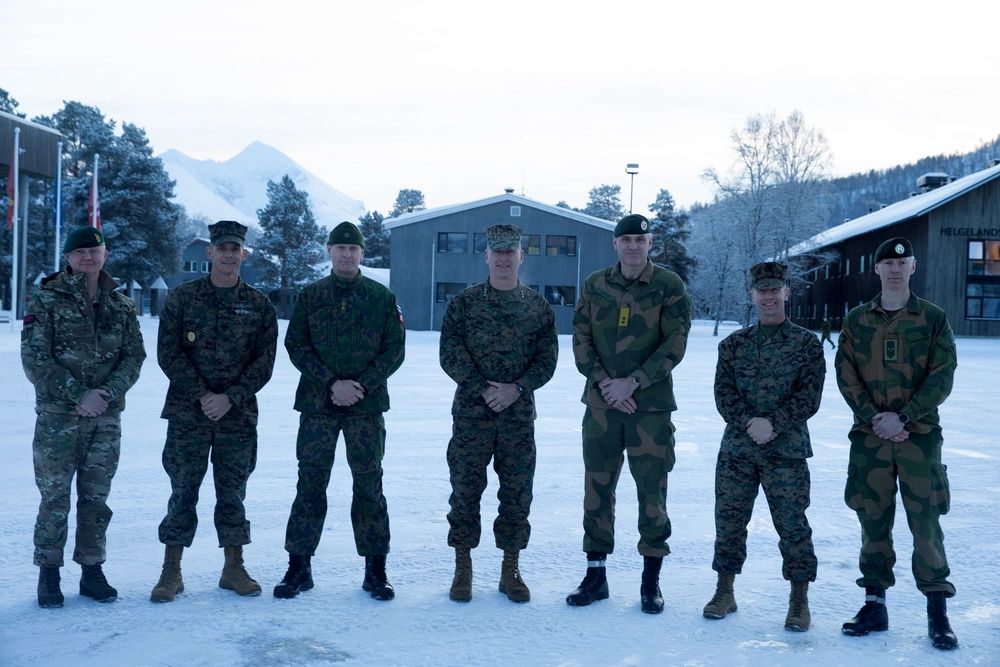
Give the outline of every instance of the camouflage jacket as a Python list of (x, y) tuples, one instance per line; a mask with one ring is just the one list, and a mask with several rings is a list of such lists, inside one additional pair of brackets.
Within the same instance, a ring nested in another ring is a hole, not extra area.
[(639, 382), (633, 397), (639, 412), (676, 410), (671, 373), (684, 356), (691, 319), (691, 301), (680, 278), (673, 272), (649, 262), (636, 281), (627, 281), (620, 272), (620, 263), (592, 274), (586, 280), (574, 314), (573, 348), (577, 368), (587, 379), (582, 400), (589, 407), (607, 409), (597, 384), (605, 378), (635, 377)]
[(257, 393), (270, 380), (275, 360), (277, 333), (276, 311), (264, 293), (240, 280), (228, 300), (219, 297), (208, 277), (178, 285), (169, 291), (160, 316), (157, 351), (159, 365), (170, 382), (161, 417), (196, 425), (215, 424), (202, 413), (199, 400), (207, 392), (227, 394), (233, 406), (219, 424), (255, 425), (258, 417)]
[(21, 356), (25, 374), (35, 387), (37, 412), (72, 414), (88, 390), (100, 388), (110, 393), (108, 412), (119, 412), (125, 408), (125, 393), (137, 380), (146, 355), (133, 301), (114, 289), (119, 285), (105, 272), (101, 271), (99, 301), (96, 308), (89, 302), (84, 274), (71, 274), (68, 269), (46, 277), (33, 297), (23, 320)]
[[(366, 414), (384, 412), (390, 408), (386, 379), (402, 365), (405, 352), (405, 330), (402, 316), (392, 291), (359, 273), (353, 280), (345, 280), (332, 274), (315, 282), (303, 289), (296, 300), (284, 343), (292, 362), (301, 373), (296, 393), (294, 410), (310, 414)], [(329, 388), (334, 381), (347, 379), (356, 381), (364, 387), (365, 397), (350, 407), (334, 406), (330, 399)]]
[[(770, 338), (766, 338), (758, 325), (734, 332), (720, 343), (714, 389), (717, 409), (727, 423), (721, 446), (722, 450), (737, 454), (759, 449), (772, 456), (792, 458), (806, 458), (813, 455), (806, 421), (819, 409), (826, 371), (826, 365), (821, 343), (812, 333), (786, 319)], [(757, 445), (746, 432), (746, 425), (752, 417), (764, 417), (770, 421), (777, 434), (775, 439), (763, 445)]]
[[(452, 415), (473, 418), (530, 421), (536, 417), (534, 391), (548, 382), (554, 374), (558, 353), (558, 334), (552, 308), (542, 296), (520, 283), (516, 289), (507, 292), (495, 290), (488, 281), (468, 288), (449, 301), (442, 323), (440, 338), (440, 365), (457, 384), (452, 407)], [(497, 413), (487, 406), (481, 394), (489, 387), (488, 381), (520, 384), (524, 389), (522, 395), (507, 409)]]
[(909, 418), (908, 431), (926, 434), (939, 427), (938, 407), (951, 392), (957, 361), (955, 338), (946, 315), (940, 307), (911, 294), (906, 306), (892, 316), (880, 306), (881, 293), (869, 302), (852, 309), (845, 320), (839, 339), (835, 363), (839, 388), (855, 417), (853, 429), (871, 432), (871, 418), (882, 411), (905, 413)]

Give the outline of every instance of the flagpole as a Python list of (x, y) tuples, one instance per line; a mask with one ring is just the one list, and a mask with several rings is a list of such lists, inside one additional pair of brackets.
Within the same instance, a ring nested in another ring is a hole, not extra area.
[(19, 293), (19, 230), (18, 209), (19, 187), (19, 143), (20, 127), (14, 127), (12, 171), (10, 176), (13, 180), (13, 198), (9, 205), (13, 207), (12, 244), (11, 298), (10, 331), (16, 331)]
[(91, 193), (91, 214), (89, 223), (91, 227), (97, 228), (97, 221), (99, 213), (98, 173), (99, 171), (99, 154), (95, 154)]
[(57, 142), (57, 162), (56, 179), (54, 200), (54, 224), (55, 228), (54, 259), (54, 272), (58, 272), (60, 267), (61, 247), (61, 184), (62, 162), (62, 150), (63, 142)]

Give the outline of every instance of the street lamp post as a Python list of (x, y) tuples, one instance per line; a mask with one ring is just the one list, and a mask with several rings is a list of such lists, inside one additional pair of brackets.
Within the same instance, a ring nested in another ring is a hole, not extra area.
[(634, 177), (638, 172), (639, 167), (638, 163), (627, 163), (625, 172), (630, 175), (630, 202), (629, 213), (632, 214), (633, 204), (634, 182)]

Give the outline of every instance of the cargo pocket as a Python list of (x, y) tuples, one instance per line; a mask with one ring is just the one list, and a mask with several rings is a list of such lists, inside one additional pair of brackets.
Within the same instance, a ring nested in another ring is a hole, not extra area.
[(950, 488), (947, 473), (947, 466), (939, 463), (931, 464), (931, 484), (929, 502), (931, 508), (937, 511), (940, 515), (944, 515), (948, 513), (950, 509)]
[(849, 508), (855, 511), (859, 511), (863, 506), (863, 496), (859, 489), (858, 483), (859, 471), (856, 465), (850, 464), (848, 467), (848, 473), (844, 493), (844, 501)]

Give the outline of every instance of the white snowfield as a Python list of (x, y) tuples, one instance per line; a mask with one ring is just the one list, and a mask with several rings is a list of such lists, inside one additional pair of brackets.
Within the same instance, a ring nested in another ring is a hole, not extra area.
[(376, 602), (360, 589), (364, 562), (355, 551), (349, 520), (350, 476), (341, 445), (329, 490), (330, 506), (322, 541), (313, 560), (314, 589), (291, 600), (276, 600), (270, 593), (285, 571), (284, 530), (296, 483), (295, 439), (298, 417), (291, 407), (298, 375), (281, 345), (273, 378), (260, 394), (259, 457), (246, 497), (254, 542), (245, 549), (248, 569), (264, 588), (262, 597), (245, 599), (216, 587), (223, 560), (212, 522), (214, 489), (210, 480), (203, 486), (200, 529), (182, 564), (186, 590), (171, 604), (151, 604), (148, 596), (160, 573), (163, 551), (156, 534), (170, 491), (160, 458), (167, 423), (159, 418), (167, 383), (155, 360), (156, 319), (141, 320), (149, 356), (138, 383), (128, 394), (121, 459), (110, 500), (113, 511), (105, 571), (121, 597), (112, 605), (78, 597), (79, 566), (72, 562), (73, 520), (63, 573), (64, 609), (38, 609), (36, 602), (37, 569), (32, 563), (32, 533), (38, 499), (32, 472), (33, 391), (20, 369), (18, 334), (0, 332), (0, 419), (0, 663), (3, 667), (99, 665), (155, 666), (462, 665), (1000, 665), (1000, 475), (996, 421), (1000, 340), (960, 339), (956, 388), (941, 410), (953, 507), (942, 523), (957, 596), (949, 601), (950, 618), (962, 646), (950, 654), (932, 648), (926, 636), (925, 600), (915, 589), (909, 567), (911, 540), (900, 507), (895, 534), (898, 548), (897, 585), (888, 591), (890, 630), (861, 638), (843, 637), (839, 628), (863, 603), (863, 590), (855, 585), (860, 532), (855, 516), (842, 502), (851, 416), (837, 390), (830, 351), (822, 409), (809, 423), (813, 439), (811, 524), (819, 563), (818, 581), (810, 588), (812, 627), (804, 634), (783, 630), (789, 585), (782, 578), (777, 539), (761, 494), (749, 530), (749, 559), (734, 588), (740, 611), (721, 621), (704, 620), (700, 611), (713, 593), (714, 467), (723, 422), (716, 412), (712, 389), (718, 341), (707, 324), (695, 325), (685, 359), (675, 373), (677, 464), (669, 479), (668, 509), (674, 530), (661, 581), (667, 609), (659, 616), (640, 612), (635, 491), (626, 467), (619, 485), (617, 548), (607, 561), (611, 598), (584, 608), (570, 608), (563, 600), (585, 574), (585, 558), (581, 550), (583, 477), (580, 437), (582, 378), (574, 368), (569, 335), (560, 336), (560, 362), (554, 379), (538, 392), (537, 461), (530, 547), (522, 554), (521, 570), (533, 596), (529, 604), (515, 605), (497, 591), (501, 555), (491, 539), (497, 487), (493, 472), (483, 505), (484, 538), (474, 553), (474, 598), (467, 605), (448, 600), (454, 553), (446, 544), (449, 485), (445, 451), (450, 433), (453, 384), (439, 368), (437, 333), (408, 332), (406, 362), (391, 379), (384, 483), (393, 531), (387, 573), (397, 592), (394, 602)]

